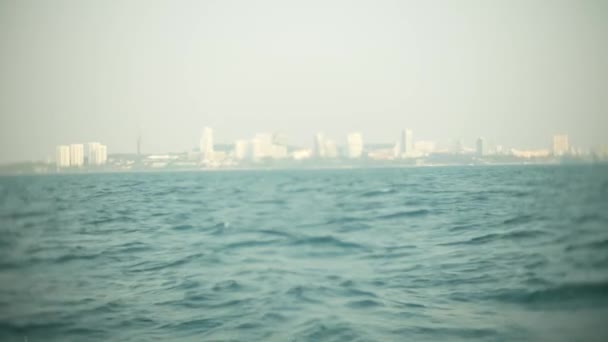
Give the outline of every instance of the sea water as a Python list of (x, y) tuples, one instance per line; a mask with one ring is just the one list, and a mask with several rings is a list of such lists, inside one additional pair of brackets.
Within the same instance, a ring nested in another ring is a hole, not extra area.
[(248, 171), (86, 174), (0, 177), (0, 340), (5, 341), (221, 341), (330, 341), (563, 340), (600, 341), (608, 338), (608, 166), (585, 165), (581, 166), (492, 166), (380, 169)]

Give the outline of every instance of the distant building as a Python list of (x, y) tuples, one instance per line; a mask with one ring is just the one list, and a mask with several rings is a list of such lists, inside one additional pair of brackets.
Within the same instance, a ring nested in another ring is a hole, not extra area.
[(332, 140), (326, 140), (325, 143), (325, 157), (328, 158), (337, 158), (339, 153), (338, 152), (338, 148), (336, 143)]
[(477, 156), (483, 156), (487, 154), (487, 150), (486, 152), (487, 147), (485, 141), (482, 137), (479, 137), (476, 142), (476, 152)]
[(265, 133), (257, 133), (251, 141), (243, 140), (237, 140), (234, 145), (234, 160), (243, 160), (247, 159), (255, 161), (259, 161), (263, 159), (281, 159), (287, 157), (287, 146), (283, 136), (275, 134), (274, 135)]
[(363, 144), (362, 135), (359, 133), (350, 133), (347, 138), (347, 156), (350, 158), (359, 158), (362, 156), (363, 148)]
[(301, 149), (293, 151), (292, 156), (292, 157), (294, 160), (298, 160), (309, 159), (313, 154), (311, 150), (309, 149)]
[(272, 158), (277, 159), (282, 159), (287, 157), (288, 155), (288, 153), (287, 146), (281, 145), (276, 145), (276, 144), (272, 146)]
[(423, 155), (427, 155), (432, 153), (435, 152), (436, 144), (434, 141), (416, 141), (414, 145), (414, 150)]
[(273, 158), (273, 139), (272, 135), (264, 133), (257, 133), (252, 141), (252, 159), (256, 160), (264, 158)]
[(213, 160), (214, 147), (213, 142), (213, 130), (208, 127), (204, 127), (202, 132), (202, 136), (200, 140), (200, 150), (202, 159), (207, 160)]
[(137, 138), (137, 155), (140, 156), (141, 154), (141, 142), (142, 142), (141, 138), (141, 134), (139, 134)]
[(71, 144), (69, 148), (70, 154), (70, 166), (75, 167), (79, 167), (84, 165), (84, 148), (83, 144)]
[(272, 141), (274, 145), (284, 146), (288, 146), (288, 137), (284, 133), (276, 132), (275, 132), (272, 137)]
[(96, 159), (97, 165), (102, 165), (106, 164), (107, 160), (107, 146), (105, 145), (100, 145), (97, 154), (97, 161)]
[(323, 133), (320, 132), (315, 135), (314, 140), (313, 149), (313, 153), (314, 157), (319, 158), (325, 158), (327, 153), (326, 152), (326, 141), (325, 137)]
[(534, 150), (523, 150), (511, 149), (511, 154), (516, 157), (523, 158), (542, 158), (550, 156), (550, 151), (546, 149)]
[(259, 140), (255, 138), (251, 140), (250, 147), (251, 145), (250, 154), (250, 158), (253, 160), (258, 160), (262, 157), (263, 153), (263, 149), (262, 145), (263, 145), (262, 141)]
[(464, 144), (463, 144), (462, 140), (458, 139), (453, 142), (451, 148), (451, 152), (455, 154), (460, 154), (464, 152), (465, 150)]
[(107, 146), (101, 144), (97, 142), (92, 142), (87, 144), (88, 160), (88, 165), (97, 166), (105, 164), (107, 160)]
[(243, 160), (249, 158), (250, 154), (250, 144), (248, 141), (244, 140), (238, 140), (235, 142), (234, 149), (234, 158), (237, 160)]
[(61, 145), (56, 147), (56, 162), (57, 168), (63, 168), (70, 167), (70, 146), (65, 145)]
[(327, 139), (323, 133), (317, 133), (314, 138), (313, 153), (314, 157), (322, 159), (325, 158), (334, 158), (338, 157), (338, 146), (333, 140)]
[(96, 165), (95, 160), (96, 162), (96, 155), (98, 147), (101, 144), (98, 142), (89, 142), (87, 145), (87, 163), (90, 165)]
[(368, 152), (367, 157), (372, 160), (384, 161), (393, 160), (395, 157), (395, 150), (399, 149), (397, 148), (399, 144), (397, 142), (397, 146), (393, 148), (380, 149), (376, 149)]
[(557, 135), (553, 135), (553, 155), (556, 156), (561, 156), (567, 153), (568, 153), (569, 149), (570, 149), (568, 135), (566, 134), (561, 134)]
[(403, 158), (406, 157), (412, 156), (414, 151), (413, 146), (413, 134), (412, 130), (408, 129), (404, 129), (401, 133), (401, 139), (400, 137), (398, 156)]

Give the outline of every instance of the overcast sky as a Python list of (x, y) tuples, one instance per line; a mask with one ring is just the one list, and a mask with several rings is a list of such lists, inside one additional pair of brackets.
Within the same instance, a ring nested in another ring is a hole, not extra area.
[(553, 133), (568, 132), (572, 144), (583, 147), (608, 142), (608, 1), (555, 0), (361, 1), (273, 1), (218, 1), (0, 0), (0, 162), (53, 158), (56, 144), (97, 141), (107, 144), (110, 153), (135, 151), (137, 133), (141, 131), (144, 152), (185, 151), (197, 146), (203, 125), (214, 127), (216, 141), (230, 143), (238, 138), (250, 138), (257, 132), (283, 131), (293, 144), (311, 146), (313, 133), (321, 130), (341, 144), (349, 131), (361, 131), (366, 142), (395, 142), (402, 127), (412, 128), (415, 140), (434, 140), (445, 145), (456, 138), (471, 146), (478, 136), (511, 147), (546, 148)]

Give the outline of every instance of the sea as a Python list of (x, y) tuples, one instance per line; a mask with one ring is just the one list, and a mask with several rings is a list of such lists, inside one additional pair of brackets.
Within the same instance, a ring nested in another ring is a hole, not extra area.
[(91, 173), (0, 177), (0, 341), (511, 341), (608, 341), (608, 165), (583, 165), (546, 165), (430, 167), (324, 170), (268, 170), (192, 172)]

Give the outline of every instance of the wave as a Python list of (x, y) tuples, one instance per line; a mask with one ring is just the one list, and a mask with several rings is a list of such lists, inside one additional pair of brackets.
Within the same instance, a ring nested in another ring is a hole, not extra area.
[(110, 251), (114, 253), (119, 255), (125, 253), (134, 253), (139, 252), (148, 251), (153, 249), (153, 247), (147, 244), (137, 241), (133, 241), (135, 242), (130, 242), (115, 246), (110, 249)]
[(216, 328), (222, 326), (224, 322), (221, 319), (208, 318), (202, 319), (189, 320), (176, 323), (172, 324), (167, 324), (160, 327), (164, 329), (169, 329), (177, 331), (184, 332), (191, 334), (198, 332), (196, 331), (205, 332), (209, 329)]
[(1, 219), (16, 220), (33, 218), (34, 217), (38, 217), (47, 216), (53, 213), (52, 211), (32, 210), (28, 211), (22, 212), (19, 211), (11, 212), (1, 215), (0, 218)]
[(378, 216), (377, 219), (384, 219), (382, 220), (391, 219), (404, 218), (425, 216), (429, 214), (430, 212), (429, 210), (423, 209), (417, 209), (419, 210), (403, 211), (402, 211), (390, 214)]
[(225, 280), (227, 281), (222, 281), (217, 283), (213, 285), (212, 290), (216, 292), (221, 291), (236, 291), (242, 289), (242, 285), (240, 285), (237, 281), (233, 280)]
[(475, 245), (484, 244), (495, 241), (508, 240), (517, 240), (533, 238), (549, 234), (545, 231), (537, 230), (524, 230), (522, 231), (516, 231), (505, 233), (492, 233), (484, 235), (471, 238), (467, 240), (461, 241), (451, 242), (438, 244), (443, 246), (460, 245)]
[(601, 222), (603, 219), (601, 215), (597, 214), (586, 214), (577, 217), (573, 219), (573, 222), (577, 224), (582, 224), (590, 222)]
[(360, 309), (365, 309), (375, 307), (385, 306), (381, 302), (374, 300), (369, 299), (365, 299), (365, 300), (352, 301), (348, 303), (347, 304), (348, 307)]
[(193, 225), (187, 224), (182, 224), (180, 225), (179, 225), (172, 227), (173, 230), (182, 231), (192, 230), (194, 227)]
[(56, 335), (62, 330), (71, 326), (71, 324), (66, 322), (50, 322), (46, 323), (42, 322), (32, 323), (16, 323), (8, 321), (0, 321), (0, 336), (7, 335), (11, 336), (12, 335), (16, 337), (23, 338), (28, 335), (34, 335), (45, 334)]
[(363, 218), (348, 216), (341, 216), (343, 217), (338, 217), (332, 218), (326, 221), (325, 223), (329, 225), (337, 224), (341, 224), (357, 222), (365, 221), (368, 219)]
[(135, 268), (130, 270), (130, 272), (143, 272), (156, 271), (180, 266), (188, 263), (205, 255), (204, 253), (196, 253), (173, 261), (164, 263), (156, 264), (146, 267), (138, 268), (137, 266), (147, 265), (151, 262), (144, 262), (134, 266)]
[(225, 249), (237, 249), (257, 247), (272, 245), (274, 245), (278, 243), (284, 241), (281, 239), (276, 239), (272, 240), (248, 240), (231, 243), (224, 246)]
[(365, 192), (361, 194), (361, 197), (372, 197), (383, 196), (389, 194), (393, 194), (398, 192), (396, 189), (392, 188), (386, 188), (384, 189), (376, 190)]
[(335, 323), (315, 319), (304, 323), (300, 327), (295, 333), (293, 340), (300, 341), (364, 341), (369, 340), (364, 333), (353, 326), (349, 324), (339, 322)]
[(459, 328), (435, 327), (417, 326), (417, 327), (394, 329), (392, 333), (399, 336), (414, 336), (419, 335), (424, 336), (426, 341), (430, 337), (441, 340), (451, 340), (465, 338), (465, 339), (478, 338), (487, 338), (499, 336), (499, 332), (495, 329), (475, 328)]
[(304, 245), (313, 246), (323, 246), (336, 247), (346, 249), (366, 249), (364, 246), (356, 243), (344, 241), (339, 239), (332, 236), (312, 236), (314, 237), (301, 238), (291, 242), (291, 246), (306, 246)]
[(499, 290), (497, 293), (487, 296), (487, 298), (511, 303), (532, 304), (552, 304), (562, 307), (568, 303), (583, 302), (591, 305), (604, 306), (608, 306), (608, 280), (601, 282), (592, 282), (570, 283), (561, 284), (548, 288), (532, 291), (524, 289), (506, 290)]
[(584, 250), (592, 249), (590, 250), (597, 250), (604, 251), (608, 249), (608, 239), (604, 239), (604, 240), (593, 241), (584, 243), (574, 244), (570, 244), (565, 247), (566, 252), (567, 251)]
[(503, 224), (508, 225), (517, 225), (532, 222), (535, 216), (531, 215), (523, 214), (524, 215), (519, 215), (512, 218), (507, 219), (503, 221)]

